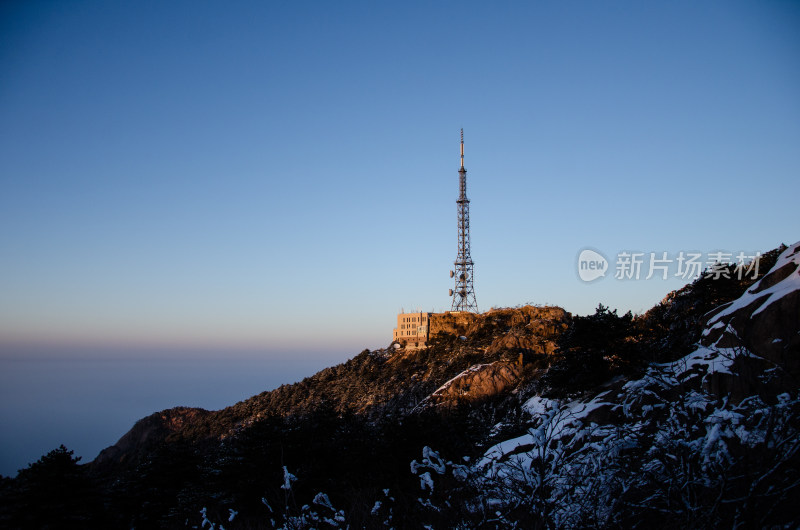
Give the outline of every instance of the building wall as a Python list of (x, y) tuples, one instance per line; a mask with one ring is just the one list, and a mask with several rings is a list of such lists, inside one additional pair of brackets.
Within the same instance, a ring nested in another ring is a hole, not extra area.
[(431, 314), (426, 312), (416, 312), (414, 313), (402, 313), (397, 315), (397, 326), (394, 330), (393, 336), (393, 340), (403, 343), (423, 343), (417, 345), (424, 345), (428, 337), (428, 328)]

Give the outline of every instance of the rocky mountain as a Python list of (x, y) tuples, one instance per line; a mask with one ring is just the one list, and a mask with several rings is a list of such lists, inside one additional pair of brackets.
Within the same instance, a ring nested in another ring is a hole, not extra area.
[[(166, 410), (140, 420), (125, 436), (86, 466), (78, 466), (64, 450), (31, 466), (50, 470), (54, 461), (82, 480), (81, 497), (61, 511), (76, 511), (84, 527), (169, 528), (192, 526), (236, 528), (398, 528), (679, 527), (780, 526), (797, 523), (792, 507), (800, 500), (800, 435), (797, 431), (800, 396), (800, 243), (764, 254), (757, 277), (740, 276), (733, 265), (719, 278), (703, 277), (670, 295), (644, 315), (620, 314), (600, 305), (594, 315), (575, 316), (558, 307), (523, 306), (440, 320), (426, 349), (413, 349), (394, 344), (377, 351), (366, 350), (342, 364), (324, 370), (300, 382), (263, 393), (219, 411), (184, 408)], [(2, 489), (15, 506), (26, 506), (42, 472), (7, 481)], [(9, 504), (4, 502), (0, 521), (23, 527), (36, 516)]]
[[(366, 350), (349, 361), (322, 371), (297, 383), (263, 393), (219, 411), (180, 407), (159, 412), (141, 420), (117, 443), (101, 452), (93, 464), (97, 468), (109, 467), (145, 457), (151, 448), (167, 441), (179, 440), (197, 442), (226, 439), (268, 417), (296, 418), (311, 414), (323, 407), (338, 415), (353, 414), (374, 421), (403, 417), (425, 407), (428, 401), (459, 403), (498, 395), (517, 387), (527, 369), (522, 359), (546, 358), (554, 353), (559, 336), (569, 327), (570, 315), (561, 308), (524, 306), (516, 309), (496, 309), (479, 316), (470, 314), (466, 321), (446, 323), (436, 330), (429, 347), (424, 349), (406, 349), (397, 344), (375, 351)], [(436, 389), (465, 370), (473, 374), (468, 385), (459, 384), (459, 395)]]

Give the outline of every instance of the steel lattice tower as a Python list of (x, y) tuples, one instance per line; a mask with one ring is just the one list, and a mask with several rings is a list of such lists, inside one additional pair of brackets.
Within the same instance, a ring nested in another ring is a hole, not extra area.
[(461, 129), (460, 157), (461, 165), (459, 171), (459, 197), (457, 201), (458, 219), (458, 253), (455, 263), (455, 270), (450, 272), (451, 277), (455, 277), (455, 289), (449, 291), (453, 299), (451, 311), (469, 311), (477, 313), (478, 309), (473, 284), (473, 268), (474, 264), (471, 257), (470, 244), (469, 213), (469, 201), (466, 188), (466, 170), (464, 166), (464, 152), (463, 129)]

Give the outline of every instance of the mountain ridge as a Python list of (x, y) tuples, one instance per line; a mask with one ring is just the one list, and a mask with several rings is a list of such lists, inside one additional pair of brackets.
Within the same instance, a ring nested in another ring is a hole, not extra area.
[[(444, 328), (433, 335), (427, 348), (420, 349), (396, 347), (396, 342), (386, 348), (374, 351), (366, 350), (341, 364), (321, 370), (297, 383), (286, 385), (259, 394), (218, 411), (186, 407), (177, 407), (158, 412), (139, 420), (117, 443), (102, 451), (91, 465), (101, 469), (117, 462), (133, 460), (161, 442), (178, 439), (196, 441), (206, 438), (225, 438), (269, 415), (290, 416), (308, 414), (325, 402), (331, 403), (336, 414), (352, 412), (371, 418), (405, 414), (410, 412), (448, 379), (454, 377), (477, 362), (503, 362), (509, 365), (519, 364), (519, 355), (550, 355), (554, 350), (554, 342), (571, 317), (561, 308), (524, 306), (516, 308), (490, 310), (463, 329), (454, 324), (450, 329)], [(523, 370), (520, 366), (513, 371), (518, 374)]]
[[(87, 465), (69, 469), (92, 484), (94, 502), (84, 510), (103, 520), (102, 528), (174, 528), (192, 524), (202, 507), (202, 525), (223, 521), (229, 511), (240, 514), (224, 528), (424, 528), (588, 527), (676, 526), (707, 527), (748, 525), (759, 510), (765, 511), (761, 525), (792, 522), (791, 508), (800, 498), (789, 477), (800, 468), (800, 435), (791, 425), (800, 424), (800, 343), (800, 243), (764, 253), (759, 277), (737, 278), (735, 266), (727, 267), (728, 278), (702, 277), (671, 293), (643, 315), (622, 314), (599, 304), (594, 315), (576, 316), (558, 307), (525, 306), (492, 310), (433, 335), (426, 349), (411, 349), (395, 345), (361, 354), (292, 385), (285, 385), (217, 411), (176, 406), (141, 419), (120, 440)], [(12, 499), (25, 499), (31, 473), (6, 485)], [(712, 495), (718, 490), (725, 500), (744, 499), (746, 509), (720, 510)], [(65, 449), (32, 466), (50, 466), (53, 459), (67, 460)], [(683, 487), (694, 493), (692, 504), (673, 495)]]
[[(572, 315), (560, 307), (523, 305), (513, 308), (496, 308), (462, 322), (442, 320), (443, 325), (433, 333), (427, 349), (403, 348), (392, 342), (389, 347), (373, 351), (367, 350), (344, 362), (321, 370), (297, 383), (283, 385), (216, 411), (190, 407), (176, 407), (157, 412), (139, 420), (117, 443), (103, 450), (90, 465), (101, 470), (117, 461), (134, 460), (162, 442), (179, 440), (195, 442), (210, 438), (223, 439), (269, 415), (294, 416), (308, 414), (323, 404), (332, 404), (333, 412), (365, 414), (369, 418), (404, 415), (437, 401), (443, 393), (439, 387), (477, 364), (501, 368), (506, 381), (482, 397), (490, 397), (499, 394), (524, 380), (523, 371), (527, 366), (528, 374), (553, 359), (557, 343), (572, 321)], [(705, 317), (716, 310), (721, 299), (730, 298), (743, 286), (754, 285), (756, 279), (735, 280), (731, 266), (731, 281), (724, 284), (702, 277), (682, 288), (670, 293), (658, 304), (639, 317), (639, 336), (649, 333), (647, 348), (686, 352), (699, 338)], [(786, 246), (782, 246), (762, 256), (762, 279)], [(676, 319), (674, 313), (686, 313), (686, 318)], [(666, 339), (678, 335), (683, 343)]]

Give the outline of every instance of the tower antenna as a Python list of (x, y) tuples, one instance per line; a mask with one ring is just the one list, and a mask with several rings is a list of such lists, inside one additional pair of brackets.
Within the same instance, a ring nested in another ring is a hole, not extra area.
[(469, 220), (469, 201), (466, 191), (466, 170), (464, 166), (464, 144), (462, 127), (461, 131), (460, 156), (461, 165), (459, 171), (459, 196), (457, 200), (458, 222), (458, 253), (455, 263), (455, 269), (450, 276), (455, 278), (455, 289), (450, 292), (453, 298), (451, 311), (468, 311), (477, 313), (478, 309), (474, 289), (473, 278), (474, 264), (471, 258)]
[(463, 127), (461, 130), (460, 153), (461, 169), (464, 169), (464, 148), (463, 131)]

